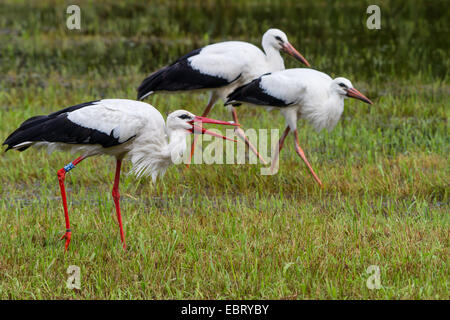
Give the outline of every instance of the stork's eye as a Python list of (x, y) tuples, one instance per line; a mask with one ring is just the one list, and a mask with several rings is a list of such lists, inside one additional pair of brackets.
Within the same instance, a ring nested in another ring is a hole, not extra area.
[(191, 119), (191, 117), (187, 114), (182, 114), (184, 115), (180, 115), (179, 118), (184, 120), (187, 119)]
[(343, 83), (341, 83), (337, 84), (343, 88), (347, 88), (347, 86)]
[(280, 36), (275, 36), (275, 39), (281, 42), (283, 42), (283, 41)]

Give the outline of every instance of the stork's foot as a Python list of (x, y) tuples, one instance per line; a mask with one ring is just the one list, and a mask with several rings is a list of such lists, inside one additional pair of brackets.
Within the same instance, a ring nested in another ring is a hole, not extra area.
[(65, 244), (65, 251), (67, 251), (71, 240), (71, 231), (66, 231), (66, 233), (59, 239), (61, 240), (66, 239)]

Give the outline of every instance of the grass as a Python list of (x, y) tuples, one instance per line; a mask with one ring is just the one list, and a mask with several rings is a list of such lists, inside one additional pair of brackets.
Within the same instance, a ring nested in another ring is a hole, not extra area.
[[(11, 152), (0, 154), (0, 299), (449, 299), (449, 142), (448, 57), (443, 52), (447, 42), (448, 18), (437, 6), (421, 3), (398, 5), (387, 0), (381, 4), (385, 28), (370, 35), (362, 24), (366, 6), (307, 1), (299, 8), (292, 1), (272, 4), (273, 17), (250, 1), (239, 1), (227, 8), (225, 3), (199, 2), (155, 2), (153, 6), (143, 6), (137, 1), (130, 4), (79, 2), (84, 16), (81, 32), (65, 30), (65, 2), (44, 1), (28, 4), (4, 0), (0, 33), (3, 42), (0, 87), (0, 136), (2, 140), (26, 118), (99, 97), (135, 99), (137, 85), (152, 70), (203, 44), (233, 37), (257, 43), (273, 18), (316, 69), (351, 78), (354, 85), (376, 103), (372, 106), (347, 100), (343, 117), (334, 131), (316, 133), (307, 123), (299, 121), (301, 145), (325, 186), (320, 190), (294, 152), (292, 137), (287, 139), (277, 176), (260, 176), (260, 165), (195, 165), (188, 171), (182, 165), (170, 167), (163, 181), (153, 184), (150, 179), (123, 175), (121, 185), (123, 221), (129, 250), (122, 251), (111, 193), (115, 161), (105, 157), (87, 159), (68, 175), (66, 184), (72, 228), (72, 243), (67, 255), (58, 239), (64, 230), (64, 219), (55, 172), (76, 155), (29, 150), (23, 153)], [(206, 95), (156, 95), (148, 100), (164, 114), (182, 107), (199, 114), (206, 103)], [(246, 128), (284, 128), (281, 115), (243, 106), (238, 111)], [(70, 264), (81, 267), (81, 290), (66, 289), (67, 269)], [(380, 266), (381, 289), (371, 290), (366, 287), (369, 265)], [(210, 116), (219, 119), (230, 119), (225, 109), (218, 104)], [(205, 18), (220, 8), (219, 23)], [(343, 31), (352, 32), (352, 37), (338, 38)], [(330, 19), (319, 25), (319, 13)], [(287, 67), (297, 66), (293, 60), (286, 58)], [(156, 12), (159, 16), (158, 24), (151, 19)], [(234, 12), (236, 24), (227, 21)]]

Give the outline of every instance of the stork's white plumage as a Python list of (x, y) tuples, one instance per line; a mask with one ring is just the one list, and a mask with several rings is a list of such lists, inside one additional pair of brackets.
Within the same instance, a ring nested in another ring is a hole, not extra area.
[[(138, 89), (138, 99), (141, 100), (154, 92), (171, 92), (207, 90), (211, 91), (209, 102), (202, 116), (206, 116), (218, 99), (225, 99), (233, 90), (266, 73), (284, 69), (284, 62), (280, 54), (280, 50), (285, 51), (308, 66), (310, 65), (306, 60), (289, 42), (285, 33), (278, 29), (270, 29), (262, 36), (262, 45), (264, 52), (254, 45), (246, 42), (234, 41), (215, 43), (193, 51), (189, 53), (167, 66), (153, 73), (143, 81)], [(264, 163), (264, 160), (246, 138), (242, 130), (238, 130), (238, 134)], [(233, 107), (230, 108), (234, 122), (238, 123), (237, 115)], [(191, 152), (191, 158), (194, 150), (195, 140)]]
[(69, 246), (71, 234), (64, 183), (65, 174), (76, 166), (80, 162), (88, 157), (101, 154), (107, 154), (115, 157), (117, 162), (115, 180), (112, 194), (114, 199), (122, 243), (126, 249), (119, 203), (120, 196), (118, 187), (122, 160), (127, 156), (132, 160), (132, 172), (138, 176), (149, 175), (155, 180), (158, 175), (162, 176), (170, 165), (180, 160), (186, 148), (186, 136), (192, 133), (204, 133), (227, 139), (227, 138), (197, 126), (195, 122), (231, 125), (230, 123), (196, 116), (186, 110), (177, 110), (168, 115), (166, 123), (159, 111), (149, 104), (132, 100), (118, 99), (106, 99), (84, 103), (69, 107), (49, 115), (33, 117), (27, 120), (7, 138), (3, 144), (8, 146), (6, 150), (13, 149), (23, 151), (31, 146), (38, 147), (47, 147), (50, 153), (55, 149), (70, 150), (82, 155), (58, 171), (58, 175), (66, 222), (66, 233), (62, 238), (66, 239), (65, 250)]
[(292, 130), (295, 136), (296, 150), (298, 154), (305, 162), (316, 181), (321, 185), (322, 184), (307, 160), (299, 144), (297, 129), (297, 120), (300, 116), (306, 119), (319, 131), (325, 128), (331, 131), (339, 120), (344, 108), (344, 98), (351, 97), (372, 104), (370, 100), (353, 87), (352, 83), (348, 79), (340, 77), (333, 79), (326, 74), (313, 69), (298, 68), (279, 71), (264, 75), (237, 89), (229, 95), (226, 104), (237, 105), (244, 102), (259, 106), (264, 106), (269, 109), (274, 108), (279, 109), (285, 118), (287, 126), (284, 133), (279, 142), (278, 152), (272, 160), (272, 166), (275, 165), (287, 134)]

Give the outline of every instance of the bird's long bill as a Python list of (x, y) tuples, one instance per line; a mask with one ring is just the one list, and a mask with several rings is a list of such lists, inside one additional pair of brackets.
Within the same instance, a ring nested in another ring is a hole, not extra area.
[(217, 120), (204, 117), (196, 116), (195, 115), (193, 122), (209, 123), (216, 124), (227, 125), (240, 126), (239, 124), (233, 123), (230, 122)]
[(235, 142), (237, 142), (237, 141), (208, 130), (200, 126), (195, 125), (194, 122), (207, 123), (226, 125), (239, 126), (239, 124), (223, 121), (212, 119), (209, 118), (196, 116), (192, 122), (191, 122), (193, 127), (192, 129), (192, 133), (197, 134), (206, 134), (217, 137)]
[(361, 100), (362, 101), (369, 104), (373, 104), (374, 103), (370, 100), (360, 92), (356, 89), (355, 88), (351, 88), (347, 90), (347, 96), (350, 97)]
[(306, 59), (289, 43), (285, 43), (283, 47), (283, 50), (307, 66), (310, 67), (310, 65)]

